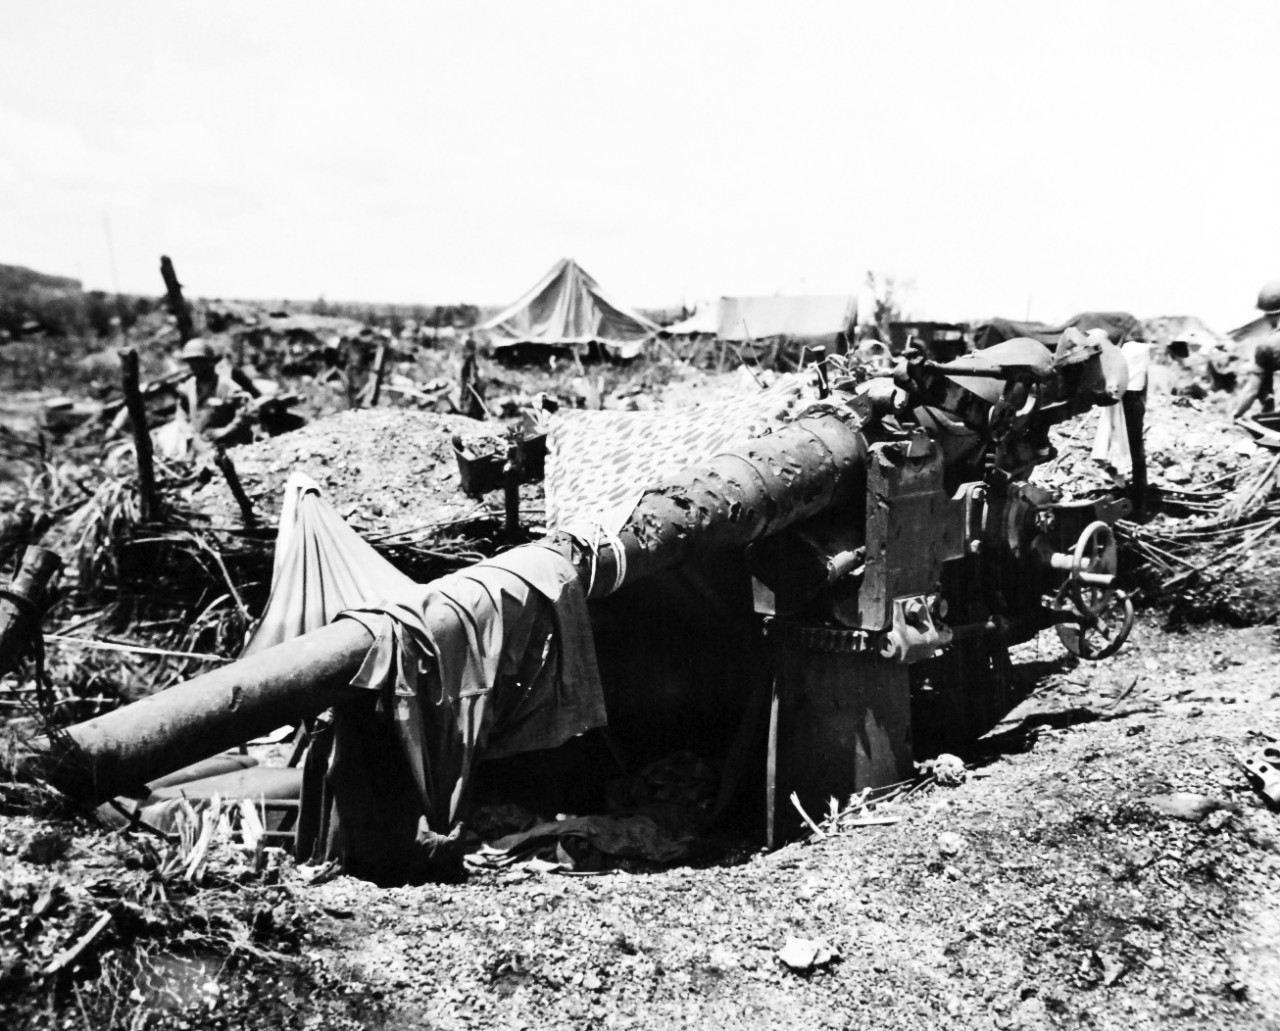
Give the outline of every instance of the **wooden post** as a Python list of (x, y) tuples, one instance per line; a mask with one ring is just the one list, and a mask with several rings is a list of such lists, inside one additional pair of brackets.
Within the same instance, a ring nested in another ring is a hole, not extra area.
[(503, 469), (505, 514), (505, 534), (509, 543), (516, 543), (520, 535), (520, 518), (519, 513), (520, 499), (519, 490), (522, 479), (523, 467), (522, 454), (518, 445), (513, 444), (509, 447), (506, 462)]
[(1125, 416), (1127, 438), (1132, 459), (1131, 493), (1133, 504), (1133, 520), (1140, 522), (1146, 521), (1149, 489), (1144, 437), (1145, 429), (1146, 387), (1140, 390), (1124, 392), (1121, 397), (1122, 410)]
[(374, 361), (374, 374), (369, 394), (368, 407), (376, 407), (379, 401), (389, 350), (389, 346), (385, 341), (379, 344)]
[(149, 522), (155, 517), (158, 507), (158, 497), (155, 479), (152, 442), (150, 437), (145, 406), (139, 383), (139, 362), (137, 352), (131, 348), (121, 350), (122, 385), (125, 403), (132, 425), (138, 471), (142, 522)]
[(800, 355), (800, 372), (812, 366), (817, 369), (819, 397), (824, 399), (830, 394), (826, 347), (822, 345), (807, 345), (802, 348)]
[(217, 467), (221, 471), (236, 502), (240, 509), (243, 521), (246, 527), (253, 527), (257, 525), (258, 521), (251, 502), (246, 493), (239, 478), (233, 462), (222, 447), (217, 447), (214, 460)]
[(184, 343), (196, 335), (190, 310), (183, 297), (181, 285), (177, 278), (172, 262), (168, 256), (161, 256), (161, 273), (166, 289), (166, 297), (168, 308), (176, 319), (181, 341)]
[(462, 413), (473, 419), (484, 420), (488, 414), (483, 398), (483, 390), (479, 375), (477, 346), (474, 339), (469, 337), (464, 344), (463, 359), (460, 375), (459, 390), (459, 408)]

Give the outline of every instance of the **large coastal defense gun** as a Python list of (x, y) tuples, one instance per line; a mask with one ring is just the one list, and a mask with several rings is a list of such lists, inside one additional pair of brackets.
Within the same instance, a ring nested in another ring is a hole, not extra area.
[[(553, 547), (574, 565), (590, 598), (612, 593), (713, 552), (745, 554), (775, 660), (767, 763), (769, 835), (778, 841), (789, 833), (791, 791), (810, 805), (909, 775), (912, 756), (912, 692), (937, 703), (917, 710), (940, 725), (977, 729), (1007, 701), (1007, 647), (1055, 625), (1067, 647), (1084, 658), (1101, 658), (1121, 646), (1132, 624), (1132, 607), (1115, 585), (1116, 551), (1112, 525), (1128, 504), (1116, 496), (1066, 503), (1029, 480), (1035, 467), (1053, 457), (1048, 427), (1100, 405), (1117, 404), (1128, 376), (1118, 349), (1104, 341), (1079, 339), (1052, 351), (1036, 341), (1015, 340), (941, 364), (913, 351), (884, 369), (852, 359), (822, 365), (823, 397), (790, 420), (647, 489), (618, 534), (591, 542), (566, 532), (529, 547)], [(276, 727), (328, 709), (373, 720), (367, 693), (351, 686), (374, 640), (361, 621), (343, 619), (103, 716), (65, 729), (31, 756), (30, 771), (81, 797), (103, 800)], [(414, 848), (420, 815), (404, 792), (391, 801), (375, 849)], [(395, 757), (368, 751), (390, 778)]]

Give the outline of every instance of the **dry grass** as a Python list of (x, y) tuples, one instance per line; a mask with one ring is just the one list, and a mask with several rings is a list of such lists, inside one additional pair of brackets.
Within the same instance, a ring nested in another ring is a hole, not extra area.
[[(171, 836), (102, 833), (75, 821), (44, 822), (25, 834), (25, 822), (0, 818), (0, 843), (18, 848), (20, 859), (0, 872), (0, 1021), (7, 1026), (67, 1026), (68, 1020), (96, 1029), (203, 1024), (217, 1009), (221, 1017), (264, 1001), (253, 998), (259, 988), (268, 997), (274, 981), (292, 982), (305, 974), (292, 962), (319, 912), (301, 902), (291, 884), (299, 881), (279, 850), (248, 849), (237, 844), (233, 833), (241, 818), (240, 803), (221, 804), (215, 801), (199, 808), (184, 803), (178, 812), (178, 832)], [(39, 836), (48, 853), (63, 856), (48, 863), (34, 860), (32, 842)]]

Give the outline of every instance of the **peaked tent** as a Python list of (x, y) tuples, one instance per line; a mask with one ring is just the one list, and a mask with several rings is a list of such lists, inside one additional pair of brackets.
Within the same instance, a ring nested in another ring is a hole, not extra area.
[(658, 326), (643, 316), (614, 302), (605, 295), (594, 279), (573, 260), (561, 259), (529, 292), (478, 328), (493, 337), (497, 348), (528, 344), (580, 348), (596, 343), (616, 357), (633, 357), (640, 353), (644, 341), (658, 330)]

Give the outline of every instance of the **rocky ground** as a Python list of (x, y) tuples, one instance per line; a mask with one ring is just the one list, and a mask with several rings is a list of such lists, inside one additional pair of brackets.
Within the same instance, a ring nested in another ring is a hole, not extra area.
[[(760, 850), (749, 827), (730, 851), (697, 865), (587, 875), (536, 862), (473, 870), (465, 883), (388, 889), (273, 862), (262, 869), (222, 841), (205, 869), (190, 877), (189, 847), (112, 834), (39, 800), (18, 806), (0, 783), (0, 1027), (275, 1027), (588, 1028), (636, 1027), (1119, 1028), (1267, 1028), (1280, 1026), (1280, 813), (1266, 806), (1237, 760), (1280, 736), (1280, 640), (1274, 626), (1175, 625), (1149, 611), (1120, 655), (1093, 666), (1067, 658), (1051, 633), (1019, 649), (1015, 659), (1026, 698), (966, 756), (967, 780), (955, 787), (933, 786), (877, 810), (875, 825), (841, 828), (772, 853)], [(440, 499), (439, 520), (462, 519), (476, 502), (459, 493), (450, 437), (459, 432), (481, 450), (501, 437), (468, 419), (381, 408), (348, 414), (234, 453), (242, 476), (267, 516), (289, 471), (299, 467), (317, 479), (345, 516), (368, 533), (401, 533), (423, 523), (422, 495)], [(1156, 529), (1222, 523), (1222, 506), (1243, 494), (1270, 459), (1208, 403), (1153, 399), (1149, 438), (1154, 483), (1200, 494), (1201, 511), (1157, 516)], [(1106, 476), (1088, 455), (1093, 432), (1089, 421), (1057, 439), (1064, 457), (1042, 475), (1067, 491), (1104, 484)], [(1277, 597), (1274, 532), (1220, 573), (1271, 585), (1258, 612)], [(234, 523), (237, 510), (220, 480), (197, 498), (219, 519)], [(707, 382), (692, 377), (668, 388), (704, 395)]]
[[(584, 878), (524, 869), (476, 874), (467, 884), (377, 891), (344, 877), (316, 889), (313, 897), (339, 918), (316, 960), (358, 986), (376, 1019), (390, 1026), (528, 1028), (559, 1027), (1117, 1027), (1275, 1027), (1280, 1020), (1280, 820), (1251, 789), (1235, 758), (1280, 733), (1280, 650), (1272, 630), (1203, 629), (1175, 636), (1148, 622), (1125, 653), (1096, 667), (1076, 666), (1045, 639), (1020, 655), (1035, 692), (978, 747), (967, 783), (918, 796), (894, 810), (897, 824), (862, 828), (721, 864), (642, 875), (616, 873)], [(792, 937), (817, 945), (816, 963), (789, 968), (781, 953)]]
[[(1063, 1026), (1231, 1028), (1280, 1026), (1280, 819), (1251, 787), (1236, 758), (1280, 736), (1280, 646), (1274, 630), (1204, 627), (1175, 634), (1146, 619), (1120, 656), (1091, 667), (1064, 657), (1051, 634), (1018, 650), (1018, 670), (1030, 696), (968, 756), (969, 780), (954, 788), (935, 787), (878, 812), (899, 822), (844, 830), (769, 854), (746, 847), (711, 864), (647, 873), (565, 874), (538, 864), (474, 872), (464, 884), (379, 889), (344, 876), (316, 886), (287, 870), (277, 886), (242, 887), (234, 907), (266, 959), (245, 951), (192, 966), (180, 942), (151, 962), (169, 977), (121, 987), (120, 1021), (85, 1020), (85, 1026), (549, 1028), (556, 1027), (708, 1027), (1047, 1028)], [(31, 832), (50, 825), (13, 815), (0, 820), (0, 925), (11, 945), (40, 942), (46, 964), (91, 923), (66, 917), (87, 875), (97, 910), (112, 911), (110, 882), (146, 876), (125, 871), (118, 841), (76, 825), (68, 853), (41, 864), (30, 853)], [(59, 1027), (69, 1011), (33, 1006), (11, 948), (0, 986), (5, 1027)], [(43, 915), (33, 912), (58, 879), (70, 884)], [(281, 917), (262, 937), (255, 921), (264, 906)], [(72, 969), (75, 976), (92, 983), (96, 961)]]

